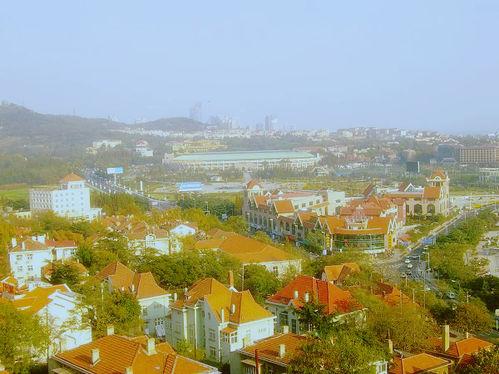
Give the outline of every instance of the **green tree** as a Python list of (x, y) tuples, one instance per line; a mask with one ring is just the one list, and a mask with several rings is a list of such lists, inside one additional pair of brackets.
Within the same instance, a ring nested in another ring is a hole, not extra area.
[(280, 285), (279, 279), (277, 277), (274, 273), (268, 271), (263, 265), (251, 264), (244, 267), (244, 288), (251, 292), (257, 302), (263, 303), (266, 298), (277, 291)]
[(322, 252), (325, 246), (325, 238), (324, 234), (320, 231), (318, 230), (314, 230), (316, 231), (308, 231), (305, 237), (305, 248), (309, 251), (316, 254), (322, 254)]
[(491, 329), (492, 321), (491, 317), (487, 309), (481, 301), (474, 300), (471, 302), (458, 304), (453, 314), (453, 317), (450, 323), (456, 330), (463, 332), (477, 333), (486, 332)]
[(115, 291), (110, 291), (105, 283), (100, 283), (96, 278), (90, 278), (83, 286), (79, 288), (79, 292), (83, 295), (82, 302), (80, 307), (86, 317), (86, 323), (90, 324), (94, 335), (98, 337), (105, 335), (107, 326), (113, 325), (117, 333), (125, 335), (134, 335), (142, 332), (141, 308), (134, 295), (126, 291), (117, 290)]
[(300, 326), (314, 336), (324, 339), (330, 338), (336, 326), (335, 318), (335, 314), (326, 314), (324, 305), (314, 300), (306, 303), (300, 308), (295, 310), (300, 322)]
[(354, 331), (339, 331), (330, 339), (324, 339), (314, 338), (308, 343), (303, 345), (297, 354), (291, 361), (288, 370), (289, 373), (295, 374), (307, 374), (326, 373), (333, 374), (356, 373), (375, 373), (376, 369), (373, 363), (385, 358), (386, 354), (378, 342), (369, 337), (364, 336), (362, 331), (358, 332)]
[(31, 366), (33, 366), (37, 358), (45, 357), (49, 339), (48, 330), (42, 325), (37, 317), (18, 311), (11, 303), (0, 300), (0, 362), (4, 364), (7, 370), (16, 373), (28, 373)]
[(497, 374), (499, 366), (499, 345), (495, 345), (490, 349), (484, 349), (479, 352), (473, 356), (471, 363), (460, 368), (457, 372), (460, 374)]
[(55, 262), (51, 265), (53, 266), (52, 273), (50, 279), (50, 283), (55, 285), (58, 284), (66, 284), (72, 289), (81, 282), (81, 278), (80, 273), (76, 264), (69, 262), (67, 263)]

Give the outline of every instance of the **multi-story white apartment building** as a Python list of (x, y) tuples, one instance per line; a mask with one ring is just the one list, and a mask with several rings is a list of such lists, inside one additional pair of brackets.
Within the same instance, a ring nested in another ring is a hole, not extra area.
[[(38, 287), (20, 296), (12, 301), (14, 306), (20, 310), (30, 314), (39, 316), (42, 324), (46, 324), (49, 327), (50, 335), (49, 355), (75, 348), (92, 341), (91, 327), (82, 320), (82, 310), (79, 306), (79, 295), (71, 291), (68, 286), (63, 284), (49, 287)], [(41, 359), (47, 358), (45, 354)]]
[(24, 239), (18, 242), (16, 238), (12, 238), (9, 250), (9, 262), (12, 276), (16, 279), (21, 286), (33, 282), (41, 281), (42, 276), (42, 268), (51, 262), (56, 261), (64, 261), (72, 258), (75, 253), (77, 247), (75, 242), (68, 240), (58, 241), (47, 239), (45, 235), (39, 235)]
[(212, 361), (225, 363), (229, 361), (231, 356), (238, 350), (261, 339), (274, 335), (274, 321), (275, 317), (256, 302), (249, 291), (237, 292), (232, 285), (227, 287), (211, 277), (197, 282), (179, 299), (173, 302), (167, 325), (167, 332), (166, 337), (175, 347), (183, 341), (187, 341), (198, 349), (205, 350), (207, 358)]
[(60, 182), (59, 188), (39, 188), (31, 189), (29, 194), (30, 208), (32, 213), (48, 211), (52, 211), (58, 215), (70, 218), (94, 219), (101, 215), (101, 208), (91, 208), (90, 203), (90, 190), (85, 184), (85, 180), (81, 177), (73, 173), (65, 176)]
[(130, 292), (135, 296), (142, 309), (142, 318), (145, 323), (145, 332), (150, 335), (165, 337), (165, 332), (164, 324), (166, 315), (168, 314), (171, 295), (157, 284), (151, 272), (143, 273), (136, 273), (124, 265), (119, 262), (113, 262), (108, 265), (97, 274), (97, 278), (106, 283), (110, 290), (123, 291)]

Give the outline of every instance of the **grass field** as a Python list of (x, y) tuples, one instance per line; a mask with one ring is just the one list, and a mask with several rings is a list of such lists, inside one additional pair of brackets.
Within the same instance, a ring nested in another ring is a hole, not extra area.
[(0, 198), (5, 198), (11, 200), (28, 200), (29, 196), (29, 187), (26, 185), (2, 185), (4, 186), (0, 186)]

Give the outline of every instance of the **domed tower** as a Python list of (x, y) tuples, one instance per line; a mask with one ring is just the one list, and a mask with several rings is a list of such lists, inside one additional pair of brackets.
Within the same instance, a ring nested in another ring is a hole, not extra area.
[(435, 187), (439, 187), (441, 192), (440, 194), (441, 202), (441, 211), (444, 215), (448, 214), (450, 207), (450, 195), (449, 190), (450, 184), (450, 180), (446, 172), (442, 169), (435, 169), (429, 178), (427, 178), (427, 182), (430, 186)]

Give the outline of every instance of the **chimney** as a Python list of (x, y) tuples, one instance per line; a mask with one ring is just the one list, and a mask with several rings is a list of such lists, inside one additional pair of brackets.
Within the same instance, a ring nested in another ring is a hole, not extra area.
[(26, 247), (24, 240), (21, 244), (22, 251), (23, 250), (27, 249), (26, 248)]
[(17, 240), (14, 236), (11, 240), (11, 245), (13, 248), (17, 246)]
[(133, 368), (131, 367), (126, 367), (125, 370), (125, 374), (133, 374)]
[(229, 270), (228, 275), (228, 280), (229, 288), (234, 288), (234, 275), (232, 270)]
[(131, 284), (130, 289), (131, 287), (131, 292), (134, 293), (135, 291), (135, 285), (133, 284)]
[(306, 292), (304, 295), (304, 301), (307, 303), (310, 301), (309, 292)]
[(5, 366), (4, 365), (0, 363), (0, 372), (6, 371), (5, 370)]
[(294, 299), (298, 299), (299, 295), (299, 294), (298, 290), (294, 290), (293, 297)]
[(184, 300), (185, 300), (187, 301), (189, 297), (188, 294), (188, 289), (186, 286), (184, 289)]
[(98, 348), (95, 348), (91, 350), (91, 361), (92, 365), (96, 365), (100, 358), (100, 353)]
[(115, 335), (114, 334), (114, 325), (108, 325), (107, 328), (107, 334), (106, 332), (107, 336)]
[(289, 326), (285, 325), (283, 326), (282, 327), (282, 333), (284, 334), (288, 334), (289, 332)]
[(149, 338), (147, 341), (147, 355), (152, 355), (156, 354), (155, 339), (153, 338)]
[(176, 301), (177, 301), (178, 296), (176, 292), (173, 294), (173, 300)]
[(448, 326), (447, 324), (443, 326), (443, 331), (442, 342), (443, 346), (442, 347), (444, 352), (445, 352), (449, 349), (450, 345), (450, 335), (449, 324)]
[(231, 308), (230, 310), (231, 314), (235, 314), (236, 310), (236, 306), (235, 304), (231, 304)]
[(284, 358), (284, 357), (286, 353), (286, 348), (285, 344), (279, 344), (279, 356), (280, 358)]
[(390, 355), (393, 355), (394, 352), (393, 347), (393, 341), (390, 339), (388, 339), (388, 350)]
[(224, 323), (225, 321), (225, 313), (224, 308), (221, 308), (220, 311), (220, 315), (221, 323)]
[(470, 336), (469, 332), (466, 332), (465, 334), (465, 338), (468, 339)]

